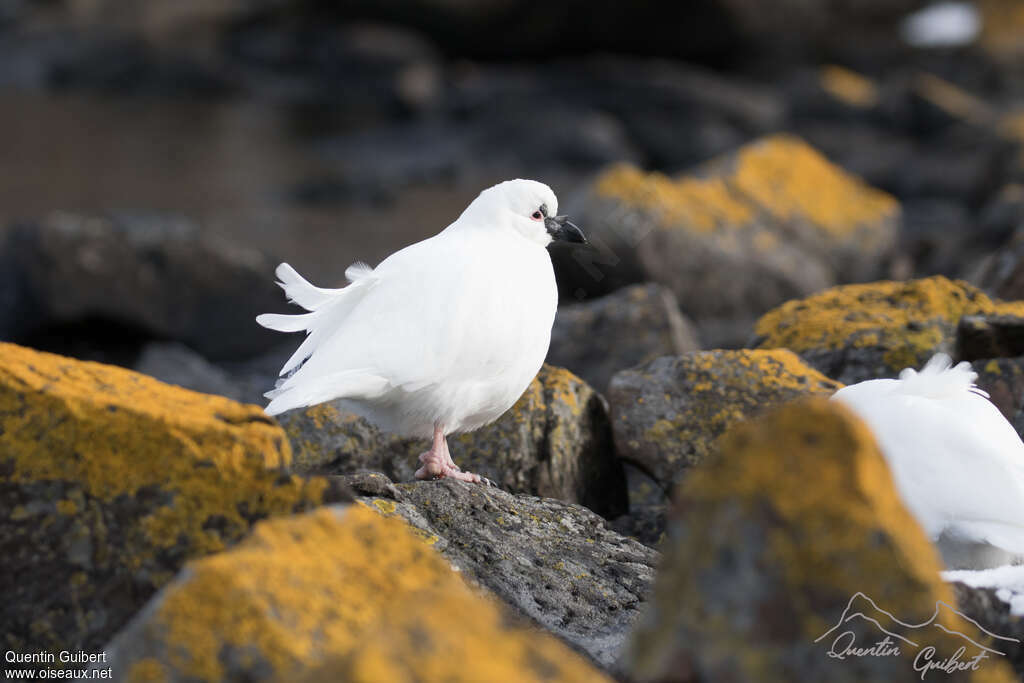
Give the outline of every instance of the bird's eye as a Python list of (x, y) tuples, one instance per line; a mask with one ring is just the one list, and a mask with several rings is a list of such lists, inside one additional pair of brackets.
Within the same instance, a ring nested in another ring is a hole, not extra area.
[(538, 221), (542, 220), (543, 216), (543, 215), (539, 210), (532, 213), (534, 214), (531, 214), (531, 218)]

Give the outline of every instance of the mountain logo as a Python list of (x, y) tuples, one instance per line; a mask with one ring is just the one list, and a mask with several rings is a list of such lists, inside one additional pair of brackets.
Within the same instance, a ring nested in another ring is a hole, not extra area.
[[(923, 676), (930, 671), (940, 671), (948, 674), (959, 671), (978, 670), (982, 661), (993, 656), (1006, 656), (1009, 646), (1022, 643), (1019, 639), (992, 633), (975, 621), (943, 601), (936, 601), (934, 611), (930, 618), (920, 623), (905, 622), (882, 608), (866, 594), (858, 592), (851, 597), (836, 624), (815, 639), (814, 643), (831, 642), (827, 655), (838, 660), (857, 657), (899, 657), (906, 652), (916, 651), (912, 666)], [(929, 634), (941, 631), (962, 641), (959, 648), (943, 657), (929, 643)], [(965, 632), (950, 629), (938, 620), (944, 611), (956, 616), (966, 625)], [(857, 642), (858, 632), (863, 636), (865, 632), (877, 631), (882, 637), (870, 645), (863, 645)]]

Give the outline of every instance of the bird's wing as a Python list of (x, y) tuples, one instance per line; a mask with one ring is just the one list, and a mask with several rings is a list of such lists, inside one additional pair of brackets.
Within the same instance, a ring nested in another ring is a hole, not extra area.
[[(899, 380), (873, 380), (842, 389), (833, 397), (849, 406), (869, 424), (886, 456), (903, 499), (934, 538), (945, 530), (979, 541), (985, 541), (1014, 552), (1024, 553), (1024, 444), (1008, 422), (988, 399), (972, 389), (971, 380), (964, 382), (962, 377), (936, 376), (933, 381), (922, 381), (922, 373)], [(954, 367), (943, 373), (968, 372)]]

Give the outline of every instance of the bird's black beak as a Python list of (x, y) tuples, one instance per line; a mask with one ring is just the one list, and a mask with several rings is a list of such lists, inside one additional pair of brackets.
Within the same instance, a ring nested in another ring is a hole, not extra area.
[(545, 217), (545, 226), (554, 241), (560, 241), (572, 243), (579, 243), (583, 244), (587, 243), (586, 237), (579, 227), (569, 221), (567, 216)]

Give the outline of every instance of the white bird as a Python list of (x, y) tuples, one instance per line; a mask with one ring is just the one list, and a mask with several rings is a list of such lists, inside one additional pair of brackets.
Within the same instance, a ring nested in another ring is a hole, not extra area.
[(289, 300), (310, 312), (298, 315), (263, 314), (256, 319), (261, 326), (284, 332), (305, 331), (308, 336), (282, 368), (278, 386), (265, 394), (271, 400), (265, 411), (270, 415), (339, 398), (347, 399), (347, 407), (389, 432), (433, 438), (431, 449), (421, 455), (417, 479), (450, 477), (480, 483), (481, 478), (454, 465), (445, 436), (473, 430), (494, 421), (515, 403), (538, 372), (547, 353), (557, 302), (557, 291), (551, 259), (546, 248), (552, 241), (585, 242), (584, 234), (564, 216), (557, 216), (558, 201), (548, 185), (518, 178), (484, 190), (453, 223), (437, 235), (397, 251), (374, 268), (358, 262), (344, 272), (351, 285), (336, 290), (313, 287), (285, 262), (275, 270)]
[(873, 432), (888, 463), (903, 501), (938, 547), (948, 568), (982, 568), (1018, 562), (1024, 557), (1024, 444), (1012, 426), (974, 383), (978, 376), (965, 361), (954, 367), (948, 355), (936, 354), (920, 372), (904, 369), (898, 379), (869, 380), (843, 388), (831, 397), (852, 409)]

